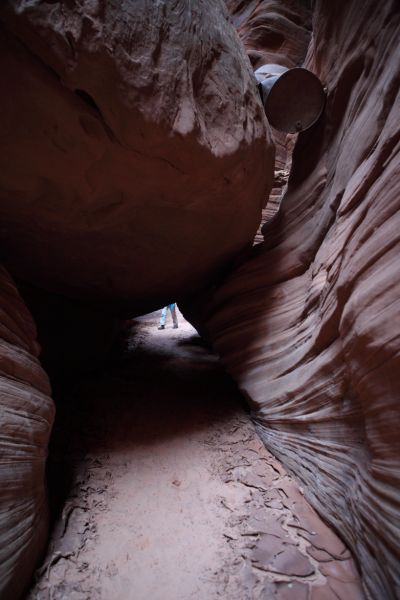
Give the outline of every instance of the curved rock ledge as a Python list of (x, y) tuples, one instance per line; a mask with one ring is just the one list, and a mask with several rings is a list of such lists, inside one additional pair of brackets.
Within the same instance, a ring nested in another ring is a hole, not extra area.
[(311, 12), (307, 2), (302, 2), (298, 0), (248, 0), (244, 2), (240, 0), (224, 0), (231, 15), (232, 22), (236, 28), (255, 69), (267, 63), (276, 63), (290, 68), (300, 65), (303, 61), (307, 48), (311, 32)]
[(0, 394), (1, 398), (0, 415), (0, 597), (4, 600), (14, 600), (21, 595), (28, 583), (35, 565), (43, 552), (47, 539), (47, 508), (44, 475), (48, 441), (54, 415), (54, 407), (51, 399), (48, 379), (37, 358), (39, 352), (34, 324), (11, 279), (4, 269), (0, 267)]

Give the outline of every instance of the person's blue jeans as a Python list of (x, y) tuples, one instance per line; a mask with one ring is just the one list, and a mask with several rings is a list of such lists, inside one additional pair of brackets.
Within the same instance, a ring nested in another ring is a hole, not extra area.
[(160, 326), (165, 326), (167, 316), (167, 312), (169, 308), (171, 313), (174, 326), (178, 326), (178, 322), (176, 312), (176, 305), (175, 303), (165, 306), (162, 310), (162, 311), (160, 319)]

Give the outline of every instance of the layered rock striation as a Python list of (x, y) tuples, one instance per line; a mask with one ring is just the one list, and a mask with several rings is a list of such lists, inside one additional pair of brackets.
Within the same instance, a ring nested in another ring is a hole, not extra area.
[(226, 366), (250, 402), (265, 444), (302, 480), (307, 497), (352, 548), (358, 560), (366, 590), (370, 598), (399, 598), (400, 518), (400, 440), (399, 436), (400, 310), (399, 244), (400, 226), (400, 12), (397, 2), (376, 3), (372, 0), (332, 3), (316, 0), (313, 11), (313, 35), (305, 63), (327, 85), (327, 102), (324, 116), (316, 126), (299, 136), (294, 152), (292, 169), (286, 194), (277, 217), (264, 227), (265, 243), (259, 244), (207, 299), (196, 303), (196, 320), (207, 333)]
[[(132, 313), (151, 309), (200, 288), (205, 288), (235, 256), (252, 242), (272, 180), (273, 149), (248, 59), (228, 21), (222, 1), (177, 2), (126, 1), (65, 3), (17, 0), (2, 4), (0, 38), (3, 85), (8, 91), (0, 98), (2, 152), (0, 160), (0, 241), (6, 266), (12, 274), (43, 289), (107, 306), (111, 313), (128, 308)], [(400, 595), (398, 569), (399, 553), (399, 369), (400, 95), (400, 11), (396, 0), (380, 3), (368, 0), (333, 3), (317, 0), (313, 4), (313, 32), (305, 63), (327, 85), (327, 106), (322, 120), (297, 140), (287, 193), (276, 217), (263, 228), (265, 241), (246, 253), (212, 292), (196, 294), (195, 321), (211, 340), (250, 403), (266, 445), (302, 480), (307, 497), (356, 553), (369, 597), (393, 599)], [(0, 588), (3, 598), (16, 598), (24, 589), (46, 537), (44, 462), (53, 413), (48, 381), (37, 360), (34, 325), (6, 271), (1, 271), (2, 340), (0, 347), (2, 397), (0, 451)], [(254, 66), (270, 61), (292, 66), (302, 61), (308, 37), (308, 9), (295, 2), (254, 1), (246, 3), (226, 2)], [(279, 166), (286, 167), (286, 153), (278, 151)]]
[(47, 539), (47, 508), (45, 488), (45, 464), (49, 437), (54, 415), (54, 407), (50, 395), (49, 381), (38, 360), (39, 348), (34, 324), (11, 279), (5, 270), (0, 268), (0, 395), (1, 399), (0, 412), (0, 597), (4, 600), (14, 600), (19, 597), (28, 583), (33, 569), (44, 549)]
[(273, 148), (249, 61), (230, 22), (222, 0), (204, 0), (194, 3), (144, 0), (56, 3), (15, 0), (0, 7), (2, 82), (7, 91), (0, 99), (2, 151), (0, 162), (1, 218), (0, 242), (4, 250), (6, 265), (15, 276), (47, 290), (103, 304), (110, 308), (127, 307), (130, 314), (162, 305), (215, 276), (254, 236), (273, 177)]

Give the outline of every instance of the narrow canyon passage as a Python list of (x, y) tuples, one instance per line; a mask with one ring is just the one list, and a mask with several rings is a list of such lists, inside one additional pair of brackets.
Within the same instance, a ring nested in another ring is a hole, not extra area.
[[(35, 575), (35, 582), (27, 598), (41, 600), (128, 600), (245, 599), (270, 598), (301, 600), (362, 598), (357, 571), (348, 551), (337, 537), (321, 520), (305, 500), (298, 486), (261, 443), (242, 399), (214, 356), (206, 348), (194, 329), (180, 317), (180, 329), (157, 330), (157, 314), (136, 319), (133, 325), (128, 352), (104, 374), (94, 374), (70, 387), (59, 401), (50, 464), (52, 501), (60, 504), (59, 518), (54, 524), (47, 556)], [(54, 489), (66, 492), (55, 498)]]

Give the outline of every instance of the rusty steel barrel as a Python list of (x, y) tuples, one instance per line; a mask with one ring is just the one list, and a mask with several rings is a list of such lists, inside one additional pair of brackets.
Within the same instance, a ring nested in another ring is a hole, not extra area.
[(288, 133), (297, 133), (307, 129), (317, 122), (323, 111), (325, 104), (325, 92), (321, 82), (311, 71), (300, 67), (289, 69), (280, 65), (266, 64), (255, 71), (255, 76), (257, 80), (266, 115), (271, 126), (280, 131)]

